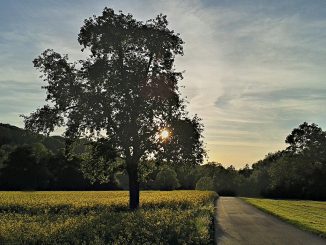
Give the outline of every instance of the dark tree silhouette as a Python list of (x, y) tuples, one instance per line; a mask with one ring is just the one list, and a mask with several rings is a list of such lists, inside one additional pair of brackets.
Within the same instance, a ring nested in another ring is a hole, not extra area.
[(4, 168), (1, 169), (1, 180), (2, 184), (6, 189), (11, 190), (28, 190), (43, 189), (47, 186), (49, 179), (49, 173), (46, 167), (44, 162), (40, 158), (35, 150), (32, 146), (24, 145), (15, 148), (8, 156), (4, 163)]
[(319, 157), (321, 161), (326, 161), (326, 151), (325, 147), (326, 143), (326, 133), (318, 125), (313, 123), (311, 125), (304, 121), (299, 127), (292, 130), (291, 134), (287, 136), (285, 142), (289, 144), (287, 150), (293, 153), (299, 154), (303, 154), (307, 157), (314, 158), (317, 156)]
[[(198, 163), (202, 161), (204, 153), (201, 137), (202, 125), (198, 117), (189, 118), (185, 110), (184, 102), (180, 97), (178, 82), (182, 77), (182, 73), (175, 71), (174, 66), (175, 55), (183, 55), (183, 42), (179, 35), (168, 29), (167, 17), (161, 14), (154, 19), (143, 22), (135, 20), (131, 14), (116, 13), (111, 9), (105, 7), (102, 16), (86, 19), (78, 37), (79, 42), (83, 47), (82, 51), (88, 48), (91, 53), (88, 59), (73, 63), (69, 63), (67, 54), (63, 56), (49, 49), (43, 52), (39, 57), (34, 60), (34, 66), (42, 72), (44, 80), (49, 84), (44, 87), (47, 91), (46, 100), (50, 103), (25, 118), (25, 127), (30, 130), (47, 134), (53, 131), (56, 126), (66, 126), (65, 136), (72, 140), (84, 135), (94, 138), (100, 134), (105, 134), (100, 141), (101, 146), (105, 140), (108, 146), (104, 159), (106, 165), (112, 163), (118, 158), (124, 159), (126, 169), (129, 177), (130, 209), (136, 209), (139, 205), (139, 165), (142, 160), (152, 156), (165, 162), (183, 159), (189, 163)], [(172, 135), (171, 139), (161, 139), (158, 135), (163, 128), (170, 130)]]

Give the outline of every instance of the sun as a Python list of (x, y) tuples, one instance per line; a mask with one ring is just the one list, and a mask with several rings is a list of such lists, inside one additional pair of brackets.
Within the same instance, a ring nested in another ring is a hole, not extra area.
[(167, 139), (170, 135), (170, 133), (167, 129), (163, 129), (160, 133), (160, 137), (163, 139)]

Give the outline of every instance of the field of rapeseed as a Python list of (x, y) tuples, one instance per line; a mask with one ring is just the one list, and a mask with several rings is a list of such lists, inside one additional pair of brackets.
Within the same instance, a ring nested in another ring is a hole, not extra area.
[(213, 207), (216, 196), (215, 192), (195, 191), (172, 191), (168, 192), (156, 191), (141, 191), (141, 209), (135, 212), (128, 211), (128, 192), (120, 191), (102, 192), (0, 192), (0, 243), (35, 244), (157, 244), (211, 244), (213, 239), (212, 224)]

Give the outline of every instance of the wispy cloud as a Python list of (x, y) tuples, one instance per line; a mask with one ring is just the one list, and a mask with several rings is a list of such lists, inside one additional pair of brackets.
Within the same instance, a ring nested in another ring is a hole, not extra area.
[[(284, 139), (291, 129), (304, 121), (315, 122), (326, 129), (326, 109), (322, 106), (326, 101), (325, 81), (326, 77), (326, 2), (322, 0), (309, 2), (301, 0), (273, 1), (244, 0), (226, 1), (193, 0), (189, 1), (144, 1), (109, 1), (109, 7), (131, 13), (138, 19), (147, 20), (162, 12), (167, 15), (172, 29), (180, 33), (185, 42), (185, 55), (176, 59), (176, 68), (181, 71), (185, 70), (182, 93), (188, 97), (190, 113), (200, 115), (205, 125), (205, 137), (211, 160), (239, 165), (260, 159), (268, 152), (282, 148)], [(99, 15), (108, 1), (37, 1), (9, 1), (0, 3), (0, 121), (23, 125), (17, 114), (31, 112), (41, 104), (44, 98), (44, 92), (39, 89), (42, 83), (30, 62), (46, 48), (52, 48), (61, 53), (68, 53), (72, 60), (84, 58), (76, 38), (84, 19), (94, 14)]]

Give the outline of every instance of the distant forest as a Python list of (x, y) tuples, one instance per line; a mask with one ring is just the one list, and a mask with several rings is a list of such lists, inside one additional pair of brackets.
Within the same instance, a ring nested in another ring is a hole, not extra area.
[[(303, 123), (293, 130), (284, 141), (289, 145), (286, 149), (267, 154), (264, 159), (238, 170), (232, 166), (225, 168), (220, 163), (212, 162), (202, 165), (193, 165), (189, 164), (179, 165), (161, 165), (152, 160), (142, 163), (141, 188), (162, 190), (185, 189), (213, 190), (222, 195), (257, 196), (272, 198), (282, 198), (326, 200), (326, 132), (315, 124)], [(80, 139), (72, 143), (60, 136), (46, 136), (35, 134), (8, 124), (0, 124), (0, 190), (115, 190), (128, 188), (128, 177), (124, 170), (115, 171), (100, 183), (91, 181), (89, 165), (87, 163), (91, 149), (91, 143), (85, 139)]]

